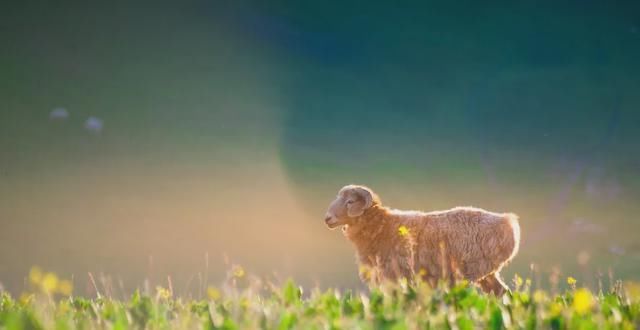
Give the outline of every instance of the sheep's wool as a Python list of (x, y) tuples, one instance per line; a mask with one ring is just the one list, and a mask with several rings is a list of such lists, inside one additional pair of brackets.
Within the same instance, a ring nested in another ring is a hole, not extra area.
[[(382, 281), (404, 278), (411, 279), (417, 276), (434, 285), (440, 278), (452, 283), (458, 279), (465, 279), (478, 284), (487, 292), (492, 292), (498, 295), (503, 294), (507, 288), (500, 278), (499, 272), (517, 254), (520, 240), (520, 231), (517, 215), (510, 213), (496, 213), (473, 207), (456, 207), (449, 210), (429, 212), (396, 210), (384, 207), (377, 196), (368, 188), (360, 186), (350, 186), (359, 188), (358, 194), (370, 192), (371, 205), (364, 210), (360, 216), (344, 219), (344, 234), (355, 246), (360, 267), (360, 276), (364, 281), (376, 283)], [(346, 186), (339, 195), (347, 196), (349, 192)], [(337, 201), (332, 204), (332, 208), (340, 208)], [(332, 210), (333, 213), (340, 214), (340, 210)]]

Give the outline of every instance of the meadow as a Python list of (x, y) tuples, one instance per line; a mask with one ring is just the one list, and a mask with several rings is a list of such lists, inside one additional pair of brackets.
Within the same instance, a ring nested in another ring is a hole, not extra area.
[(153, 290), (136, 290), (128, 299), (116, 298), (90, 278), (95, 290), (95, 297), (89, 298), (74, 295), (71, 281), (58, 278), (55, 274), (44, 272), (37, 268), (32, 269), (27, 281), (29, 289), (19, 297), (13, 297), (8, 293), (0, 293), (0, 329), (240, 329), (636, 329), (640, 328), (640, 283), (615, 281), (608, 288), (591, 290), (582, 286), (572, 277), (566, 278), (563, 289), (537, 290), (531, 280), (516, 276), (510, 283), (513, 291), (501, 298), (484, 294), (466, 282), (461, 282), (450, 289), (443, 285), (433, 288), (424, 283), (401, 283), (383, 285), (363, 292), (313, 288), (308, 292), (291, 280), (274, 283), (246, 274), (243, 268), (235, 266), (222, 285), (205, 287), (202, 297), (175, 297), (169, 280), (167, 287), (158, 286)]

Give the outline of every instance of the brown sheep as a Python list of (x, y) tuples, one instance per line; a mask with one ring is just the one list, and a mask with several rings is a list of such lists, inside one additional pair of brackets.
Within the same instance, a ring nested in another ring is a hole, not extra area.
[(363, 281), (377, 283), (384, 281), (393, 281), (401, 278), (412, 279), (418, 276), (433, 285), (441, 278), (451, 283), (458, 279), (465, 279), (478, 285), (486, 292), (501, 295), (509, 288), (500, 280), (499, 272), (518, 252), (520, 237), (520, 231), (517, 215), (510, 213), (494, 213), (471, 207), (458, 207), (444, 211), (428, 212), (395, 210), (383, 206), (378, 196), (369, 188), (356, 185), (347, 185), (340, 190), (336, 199), (330, 204), (325, 219), (326, 224), (331, 230), (343, 225), (343, 233), (355, 246), (359, 263), (361, 267), (360, 275)]

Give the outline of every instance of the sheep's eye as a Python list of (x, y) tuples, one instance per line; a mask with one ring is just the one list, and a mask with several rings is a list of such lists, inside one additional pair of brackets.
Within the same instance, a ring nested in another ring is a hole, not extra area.
[(346, 204), (347, 202), (347, 204), (351, 204), (355, 201), (351, 200), (347, 200)]

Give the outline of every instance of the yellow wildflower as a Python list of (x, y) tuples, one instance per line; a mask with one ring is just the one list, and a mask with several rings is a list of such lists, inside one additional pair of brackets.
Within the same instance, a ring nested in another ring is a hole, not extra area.
[(514, 280), (516, 287), (518, 287), (522, 286), (523, 282), (523, 279), (517, 274), (514, 275)]
[(365, 280), (371, 279), (371, 270), (368, 266), (362, 265), (359, 268), (359, 273), (362, 279), (367, 279)]
[(233, 268), (232, 275), (235, 277), (240, 278), (244, 277), (245, 273), (244, 269), (240, 266), (236, 266)]
[(567, 284), (572, 285), (570, 286), (574, 286), (576, 283), (577, 282), (576, 279), (570, 276), (567, 279)]
[(43, 275), (42, 271), (39, 267), (35, 266), (33, 267), (32, 267), (29, 273), (29, 278), (31, 283), (34, 284), (39, 284), (43, 277)]
[(582, 288), (576, 291), (573, 298), (573, 308), (578, 314), (583, 315), (590, 310), (594, 302), (593, 297), (591, 293), (588, 289)]
[(172, 293), (167, 289), (161, 286), (157, 286), (156, 289), (158, 299), (162, 299), (166, 300), (170, 298), (172, 295)]
[(563, 310), (563, 306), (557, 302), (552, 302), (549, 308), (549, 310), (550, 314), (554, 316), (561, 314), (562, 310)]
[(23, 306), (29, 305), (33, 300), (34, 299), (34, 295), (32, 294), (24, 293), (23, 292), (19, 298), (20, 304)]
[(409, 235), (410, 231), (409, 230), (406, 226), (402, 225), (400, 227), (399, 225), (398, 231), (399, 235), (404, 237), (408, 235)]
[(630, 298), (636, 299), (640, 299), (640, 282), (632, 281), (626, 281), (624, 285), (625, 289)]
[(216, 300), (220, 298), (221, 297), (221, 293), (220, 292), (216, 287), (211, 286), (207, 288), (207, 294), (210, 300)]
[(43, 292), (49, 294), (55, 292), (58, 286), (58, 278), (55, 273), (50, 273), (50, 272), (45, 274), (40, 284)]
[(68, 301), (61, 301), (57, 307), (56, 312), (56, 316), (58, 317), (62, 317), (64, 316), (72, 310)]
[(73, 290), (73, 286), (71, 282), (68, 280), (60, 280), (57, 287), (57, 292), (61, 294), (66, 296), (70, 296), (71, 295)]
[(547, 300), (547, 295), (544, 291), (540, 290), (536, 290), (533, 295), (533, 301), (539, 304), (542, 303)]
[(245, 297), (244, 297), (240, 299), (240, 306), (245, 309), (250, 307), (250, 300)]

